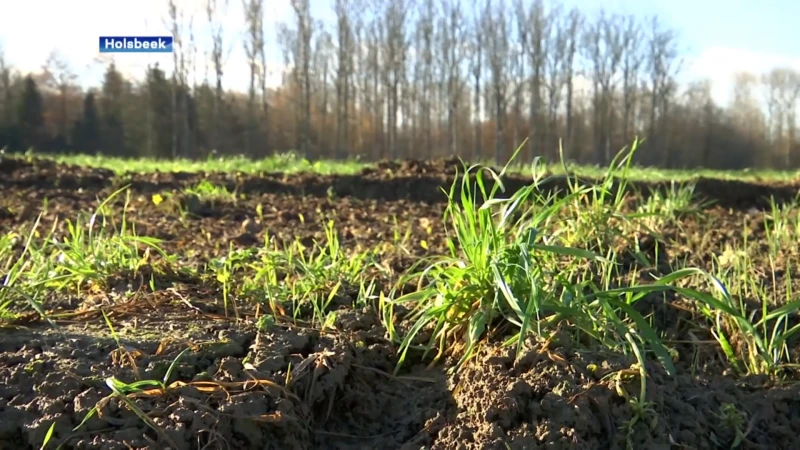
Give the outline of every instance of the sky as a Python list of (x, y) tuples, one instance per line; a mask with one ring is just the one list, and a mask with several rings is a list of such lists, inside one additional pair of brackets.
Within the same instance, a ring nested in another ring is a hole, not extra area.
[[(795, 18), (800, 17), (800, 2), (791, 0), (621, 0), (561, 0), (566, 7), (576, 6), (589, 15), (603, 6), (609, 11), (646, 17), (655, 14), (678, 32), (684, 60), (681, 82), (709, 77), (714, 84), (713, 97), (725, 105), (731, 96), (733, 74), (738, 71), (761, 73), (777, 67), (800, 69), (800, 29)], [(55, 50), (65, 57), (83, 85), (98, 85), (105, 67), (98, 59), (98, 36), (168, 35), (166, 0), (0, 0), (0, 46), (11, 64), (22, 72), (39, 71), (50, 53)], [(241, 0), (228, 0), (227, 9), (217, 17), (225, 26), (227, 43), (226, 70), (223, 82), (227, 88), (246, 89), (249, 76), (241, 40), (245, 32)], [(268, 66), (282, 67), (283, 57), (277, 45), (276, 32), (278, 23), (292, 20), (292, 11), (288, 0), (266, 0), (265, 29), (268, 41)], [(113, 57), (123, 73), (141, 78), (148, 63), (158, 62), (167, 70), (172, 64), (172, 55), (120, 54)], [(180, 9), (196, 12), (195, 31), (199, 43), (209, 42), (205, 10), (206, 0), (175, 0)], [(333, 0), (311, 0), (314, 18), (330, 19)], [(201, 82), (205, 72), (204, 57), (200, 52), (197, 77)], [(280, 83), (280, 72), (271, 74), (271, 84)], [(221, 6), (226, 0), (216, 0)]]

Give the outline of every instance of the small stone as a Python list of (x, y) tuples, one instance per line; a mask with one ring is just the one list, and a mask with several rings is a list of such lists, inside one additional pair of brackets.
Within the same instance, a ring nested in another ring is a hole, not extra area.
[(679, 439), (680, 439), (679, 444), (688, 445), (693, 445), (696, 441), (696, 436), (693, 432), (689, 430), (684, 429), (680, 431)]

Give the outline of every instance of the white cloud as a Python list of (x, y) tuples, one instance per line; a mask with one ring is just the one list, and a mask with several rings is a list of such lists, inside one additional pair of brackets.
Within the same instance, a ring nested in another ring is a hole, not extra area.
[(734, 74), (738, 72), (749, 72), (758, 75), (768, 72), (775, 68), (788, 68), (800, 70), (800, 58), (793, 58), (786, 55), (775, 53), (756, 52), (745, 49), (717, 46), (705, 48), (697, 57), (687, 59), (685, 75), (689, 80), (706, 78), (712, 80), (712, 93), (714, 100), (723, 105), (728, 103), (732, 96), (734, 80)]
[[(6, 11), (0, 15), (0, 42), (10, 63), (23, 73), (39, 71), (52, 50), (56, 50), (67, 59), (82, 83), (88, 85), (98, 84), (104, 67), (98, 63), (98, 36), (171, 35), (170, 25), (166, 24), (168, 3), (164, 0), (82, 0), (78, 3), (58, 0), (29, 0), (22, 2), (10, 0), (0, 0), (0, 8)], [(223, 25), (228, 53), (224, 83), (229, 86), (239, 88), (248, 84), (247, 64), (241, 42), (245, 27), (241, 0), (229, 0), (225, 12), (220, 11), (226, 0), (217, 0), (220, 10), (216, 17)], [(202, 79), (205, 69), (202, 61), (204, 48), (210, 48), (210, 36), (205, 9), (206, 0), (176, 0), (178, 8), (185, 11), (185, 18), (194, 15), (195, 37), (198, 43), (198, 79)], [(169, 72), (172, 66), (172, 54), (116, 54), (113, 58), (121, 71), (127, 75), (141, 79), (148, 64), (157, 63)], [(276, 23), (290, 19), (291, 11), (288, 0), (275, 2), (266, 0), (265, 31), (269, 45), (274, 43)], [(280, 53), (272, 51), (267, 59), (272, 67), (281, 66)], [(281, 79), (279, 74), (273, 77), (272, 84)]]
[[(161, 20), (164, 2), (153, 0), (142, 0), (138, 2), (83, 0), (79, 8), (77, 4), (55, 0), (40, 1), (15, 2), (12, 14), (4, 14), (0, 21), (0, 28), (5, 45), (6, 54), (15, 67), (24, 72), (40, 70), (50, 51), (55, 49), (65, 56), (79, 75), (85, 75), (92, 71), (93, 61), (98, 55), (98, 37), (104, 35), (164, 35), (168, 33)], [(125, 55), (125, 58), (117, 58), (121, 67), (132, 66), (142, 63), (146, 65), (149, 58), (165, 59), (170, 55)]]

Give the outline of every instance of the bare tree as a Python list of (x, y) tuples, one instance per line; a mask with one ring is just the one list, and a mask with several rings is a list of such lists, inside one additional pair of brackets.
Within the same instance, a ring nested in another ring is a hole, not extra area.
[(585, 35), (585, 50), (590, 61), (592, 73), (594, 119), (593, 117), (594, 153), (597, 162), (602, 165), (606, 165), (611, 159), (611, 137), (614, 131), (613, 116), (613, 106), (619, 68), (623, 53), (622, 34), (619, 25), (619, 16), (609, 16), (602, 10), (596, 20), (587, 27)]
[[(168, 13), (174, 42), (173, 49), (172, 102), (172, 153), (172, 157), (188, 156), (189, 150), (189, 118), (188, 109), (189, 94), (188, 90), (189, 56), (191, 49), (183, 40), (183, 27), (185, 23), (185, 18), (183, 10), (179, 10), (174, 0), (168, 0)], [(190, 17), (189, 22), (193, 23), (193, 17)]]
[(640, 72), (644, 61), (643, 42), (643, 33), (640, 25), (634, 16), (628, 16), (623, 19), (623, 28), (622, 43), (624, 56), (622, 63), (623, 94), (622, 133), (623, 139), (627, 141), (632, 138), (631, 134), (632, 122), (637, 99), (637, 88), (639, 84)]
[(647, 66), (650, 76), (650, 112), (649, 139), (657, 143), (656, 153), (665, 155), (667, 168), (672, 166), (670, 153), (666, 134), (662, 133), (662, 129), (668, 118), (670, 96), (674, 94), (676, 86), (674, 78), (680, 69), (681, 62), (678, 58), (678, 53), (675, 32), (664, 28), (656, 15), (651, 20), (651, 26), (648, 38), (648, 52)]
[[(527, 85), (527, 64), (529, 52), (529, 19), (527, 9), (523, 0), (514, 0), (514, 15), (516, 19), (515, 27), (517, 43), (515, 41), (512, 51), (513, 55), (510, 62), (513, 67), (510, 73), (513, 73), (513, 96), (514, 100), (513, 107), (513, 138), (516, 143), (520, 138), (520, 124), (522, 117), (522, 101), (524, 96), (522, 91)], [(528, 147), (531, 152), (534, 148), (532, 134), (534, 130), (529, 126), (527, 138), (529, 138)]]
[(701, 166), (708, 168), (712, 166), (712, 158), (714, 135), (716, 131), (715, 117), (715, 110), (712, 93), (712, 82), (708, 79), (700, 79), (689, 83), (685, 92), (685, 105), (689, 113), (685, 119), (692, 126), (687, 126), (685, 142), (687, 146), (695, 156), (694, 161)]
[(188, 83), (183, 93), (184, 99), (184, 119), (183, 124), (184, 130), (186, 154), (194, 155), (196, 145), (196, 124), (197, 120), (196, 115), (195, 96), (197, 92), (197, 45), (194, 30), (194, 15), (191, 15), (189, 21), (189, 43), (188, 52), (190, 56), (189, 62), (187, 66), (187, 80), (188, 78), (188, 73), (192, 73), (192, 80), (191, 89), (188, 88)]
[(365, 131), (366, 127), (360, 118), (365, 116), (371, 117), (369, 113), (372, 111), (371, 99), (369, 62), (367, 49), (369, 44), (366, 41), (367, 33), (363, 15), (359, 15), (354, 27), (354, 40), (355, 56), (353, 70), (353, 84), (354, 90), (353, 101), (354, 105), (353, 109), (355, 114), (352, 121), (355, 126), (355, 147), (359, 149), (363, 152), (365, 148)]
[[(409, 66), (407, 80), (408, 88), (408, 92), (407, 96), (410, 97), (412, 111), (410, 119), (410, 136), (408, 136), (410, 144), (408, 156), (413, 157), (417, 156), (416, 150), (425, 144), (420, 143), (425, 139), (421, 135), (423, 111), (422, 103), (425, 100), (422, 94), (423, 74), (422, 40), (421, 23), (421, 19), (418, 19), (411, 34), (411, 50), (408, 59)], [(419, 12), (419, 17), (424, 16), (424, 5), (423, 10)], [(431, 0), (422, 0), (425, 2)]]
[[(727, 168), (754, 166), (785, 167), (800, 163), (800, 140), (796, 128), (796, 110), (800, 95), (800, 74), (781, 67), (763, 74), (738, 76), (732, 104), (725, 107), (714, 103), (713, 86), (707, 79), (678, 84), (682, 48), (677, 35), (661, 20), (605, 13), (586, 21), (578, 8), (563, 10), (560, 3), (543, 0), (318, 0), (287, 0), (292, 16), (274, 37), (269, 24), (270, 4), (262, 0), (241, 0), (246, 27), (241, 38), (223, 29), (226, 0), (202, 0), (204, 28), (209, 30), (205, 74), (197, 74), (199, 35), (187, 6), (176, 0), (164, 0), (166, 24), (177, 38), (169, 67), (150, 67), (144, 84), (127, 78), (106, 61), (109, 72), (97, 97), (103, 151), (123, 153), (135, 150), (154, 156), (193, 156), (194, 147), (201, 145), (262, 156), (266, 151), (299, 150), (309, 157), (343, 157), (356, 154), (372, 157), (435, 156), (458, 154), (468, 159), (494, 157), (501, 161), (525, 135), (531, 138), (523, 153), (554, 157), (559, 136), (564, 138), (565, 157), (606, 164), (614, 152), (638, 133), (648, 138), (636, 162), (667, 167), (696, 166)], [(48, 62), (49, 77), (36, 76), (43, 104), (45, 129), (50, 135), (79, 136), (77, 84), (63, 81), (55, 59)], [(24, 148), (25, 138), (17, 129), (15, 105), (25, 84), (0, 53), (0, 144)], [(244, 45), (250, 85), (241, 92), (222, 90), (229, 48)], [(283, 85), (267, 88), (278, 65), (273, 66), (265, 41), (276, 38), (284, 57)], [(315, 21), (319, 3), (331, 8), (330, 22)], [(198, 116), (206, 128), (200, 133)]]
[(293, 28), (284, 23), (280, 25), (278, 35), (279, 44), (283, 49), (285, 63), (292, 66), (291, 79), (293, 87), (292, 91), (300, 99), (294, 107), (297, 124), (296, 141), (296, 147), (308, 158), (312, 158), (312, 68), (314, 55), (313, 42), (315, 24), (311, 15), (309, 0), (291, 0), (291, 4), (295, 17)]
[(464, 25), (463, 11), (461, 0), (442, 0), (442, 17), (439, 25), (442, 69), (441, 69), (443, 80), (446, 85), (447, 123), (447, 131), (448, 148), (452, 156), (458, 153), (458, 133), (457, 112), (461, 104), (461, 98), (464, 91), (462, 68), (467, 48), (465, 44), (468, 38)]
[(776, 68), (762, 76), (761, 80), (764, 90), (767, 107), (767, 138), (772, 147), (777, 154), (778, 164), (790, 167), (792, 148), (795, 142), (796, 118), (796, 106), (800, 92), (800, 75), (791, 69), (783, 68)]
[(564, 147), (568, 155), (572, 155), (573, 117), (574, 83), (575, 73), (574, 65), (578, 42), (583, 22), (583, 17), (578, 9), (574, 8), (569, 12), (565, 21), (565, 44), (566, 53), (564, 59), (564, 77), (566, 81), (567, 92), (566, 97), (565, 113), (566, 117)]
[(786, 78), (781, 72), (774, 70), (766, 74), (762, 75), (761, 80), (764, 90), (767, 109), (767, 138), (770, 143), (774, 145), (778, 143), (782, 140), (783, 136), (784, 114), (783, 109), (784, 105), (782, 101), (782, 90), (784, 89)]
[(180, 52), (176, 51), (181, 44), (181, 37), (179, 33), (178, 16), (177, 6), (173, 0), (168, 0), (168, 12), (171, 23), (172, 33), (174, 42), (173, 45), (173, 78), (171, 100), (172, 126), (171, 149), (171, 154), (173, 158), (177, 157), (179, 152), (178, 147), (178, 129), (177, 124), (179, 116), (177, 84), (176, 77), (179, 71), (179, 56)]
[(797, 104), (800, 99), (800, 73), (789, 70), (787, 73), (787, 86), (784, 92), (783, 100), (787, 123), (787, 138), (788, 144), (785, 152), (783, 156), (783, 168), (795, 167), (796, 161), (792, 161), (793, 151), (796, 145), (797, 121)]
[(434, 149), (432, 137), (432, 111), (434, 80), (434, 58), (435, 54), (434, 41), (434, 23), (436, 12), (434, 0), (423, 0), (416, 24), (415, 31), (415, 57), (414, 76), (417, 87), (417, 106), (422, 146), (430, 158)]
[(11, 80), (11, 68), (6, 59), (5, 58), (5, 54), (2, 47), (0, 47), (0, 89), (2, 89), (3, 109), (3, 115), (0, 121), (0, 123), (6, 124), (10, 123), (12, 116), (12, 103)]
[(291, 4), (295, 14), (297, 34), (297, 40), (294, 61), (296, 70), (299, 70), (299, 77), (302, 102), (301, 106), (302, 118), (300, 134), (301, 140), (301, 151), (310, 158), (311, 146), (311, 134), (312, 76), (311, 69), (313, 53), (312, 44), (314, 25), (310, 9), (310, 0), (291, 0)]
[(508, 79), (506, 68), (506, 64), (509, 58), (510, 48), (508, 32), (509, 26), (507, 13), (503, 2), (496, 3), (491, 0), (487, 0), (483, 20), (483, 27), (482, 31), (485, 35), (487, 40), (487, 57), (491, 79), (491, 95), (494, 109), (495, 135), (495, 160), (500, 163), (504, 156), (504, 141)]
[(318, 86), (314, 91), (319, 93), (318, 98), (319, 102), (318, 106), (320, 119), (320, 124), (319, 135), (324, 137), (317, 142), (322, 157), (330, 157), (327, 152), (328, 141), (325, 137), (328, 136), (328, 114), (329, 116), (328, 82), (330, 73), (331, 61), (333, 58), (333, 47), (332, 38), (328, 32), (320, 28), (321, 31), (317, 33), (316, 42), (314, 46), (313, 72), (319, 75)]
[(68, 139), (68, 126), (69, 122), (68, 105), (68, 97), (69, 91), (77, 79), (65, 58), (58, 51), (53, 50), (48, 57), (43, 68), (45, 79), (48, 86), (57, 91), (59, 95), (58, 130), (59, 135), (65, 139)]
[[(544, 132), (543, 141), (548, 149), (553, 148), (553, 156), (556, 149), (551, 141), (551, 134), (554, 129), (557, 133), (558, 121), (557, 114), (561, 103), (564, 87), (568, 82), (566, 75), (565, 66), (568, 62), (567, 57), (569, 41), (570, 16), (564, 16), (563, 11), (560, 7), (556, 7), (549, 13), (549, 21), (553, 24), (547, 37), (549, 42), (547, 46), (549, 50), (546, 55), (545, 67), (548, 113)], [(551, 154), (548, 150), (545, 154)]]
[(382, 74), (387, 96), (387, 123), (388, 151), (392, 158), (397, 158), (397, 142), (398, 114), (400, 96), (400, 87), (406, 75), (406, 61), (408, 46), (408, 42), (406, 34), (406, 25), (411, 5), (408, 0), (386, 0), (384, 4), (383, 17), (383, 24), (385, 32), (383, 44)]
[(758, 80), (754, 74), (746, 72), (739, 72), (734, 75), (733, 99), (730, 112), (732, 116), (734, 126), (741, 131), (744, 141), (739, 144), (751, 147), (764, 135), (765, 123), (762, 112), (753, 92)]
[(350, 144), (350, 137), (349, 133), (350, 127), (350, 115), (352, 98), (351, 93), (353, 89), (354, 55), (356, 51), (356, 46), (353, 25), (353, 17), (357, 11), (360, 4), (353, 0), (334, 0), (334, 9), (337, 18), (336, 25), (336, 123), (335, 154), (339, 157), (343, 156)]
[[(222, 24), (214, 19), (219, 13), (217, 0), (208, 0), (206, 9), (212, 40), (211, 59), (214, 67), (215, 77), (215, 86), (212, 104), (212, 116), (210, 135), (210, 144), (211, 148), (217, 150), (220, 145), (220, 129), (221, 107), (223, 99), (223, 91), (222, 80), (224, 72), (223, 69), (223, 52), (224, 36)], [(225, 0), (223, 12), (228, 7), (228, 0)]]
[(482, 150), (482, 135), (481, 130), (483, 118), (481, 104), (482, 94), (482, 78), (484, 71), (484, 59), (485, 61), (484, 48), (486, 39), (482, 31), (484, 19), (482, 15), (485, 11), (479, 11), (475, 3), (473, 3), (474, 8), (473, 13), (472, 31), (470, 34), (469, 46), (472, 57), (469, 64), (472, 81), (473, 99), (474, 104), (472, 113), (474, 118), (472, 120), (474, 129), (473, 136), (473, 158), (477, 160), (481, 156)]
[[(551, 26), (545, 5), (543, 0), (534, 0), (528, 13), (528, 26), (530, 30), (530, 44), (528, 48), (528, 58), (531, 69), (530, 90), (530, 102), (529, 121), (531, 133), (538, 135), (538, 139), (531, 139), (532, 149), (540, 147), (532, 153), (541, 153), (543, 135), (540, 131), (544, 129), (542, 117), (542, 81), (544, 74), (544, 68), (547, 55), (547, 37)], [(540, 145), (533, 146), (538, 141)]]
[(248, 95), (248, 127), (246, 137), (246, 148), (251, 155), (254, 151), (254, 142), (259, 130), (256, 117), (256, 84), (257, 80), (260, 88), (263, 119), (264, 139), (262, 148), (267, 152), (269, 148), (269, 125), (268, 120), (269, 114), (266, 87), (267, 74), (263, 17), (264, 13), (264, 0), (243, 0), (243, 4), (247, 26), (247, 38), (244, 43), (244, 47), (249, 67), (250, 77)]
[(293, 95), (288, 96), (286, 106), (294, 116), (294, 123), (295, 129), (290, 133), (292, 145), (294, 149), (301, 149), (302, 143), (302, 137), (299, 131), (302, 126), (303, 116), (300, 105), (302, 101), (302, 96), (298, 95), (302, 89), (302, 83), (300, 70), (294, 62), (297, 54), (297, 32), (285, 23), (280, 23), (277, 29), (277, 41), (279, 46), (282, 50), (283, 58), (283, 66), (292, 68), (284, 73), (282, 79), (284, 89), (288, 90)]
[(368, 104), (371, 112), (371, 125), (373, 137), (373, 156), (377, 158), (384, 156), (385, 144), (385, 126), (383, 113), (384, 95), (383, 83), (381, 81), (381, 76), (383, 72), (381, 67), (382, 51), (380, 43), (384, 40), (383, 35), (385, 34), (381, 24), (380, 19), (376, 17), (369, 25), (367, 40), (367, 77), (369, 86), (365, 91), (369, 96)]
[(264, 31), (264, 25), (263, 16), (264, 12), (262, 6), (261, 11), (262, 17), (258, 33), (257, 34), (259, 46), (258, 51), (260, 61), (259, 70), (260, 93), (261, 101), (263, 130), (262, 147), (267, 154), (271, 151), (270, 114), (269, 98), (267, 86), (267, 80), (269, 75), (269, 71), (266, 60), (266, 41)]

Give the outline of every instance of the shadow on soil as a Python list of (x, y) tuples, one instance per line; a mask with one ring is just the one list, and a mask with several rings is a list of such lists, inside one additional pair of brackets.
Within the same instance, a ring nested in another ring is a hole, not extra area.
[[(47, 186), (64, 190), (84, 189), (97, 190), (129, 183), (134, 192), (150, 194), (167, 190), (176, 190), (205, 179), (242, 194), (260, 194), (264, 193), (321, 197), (335, 196), (366, 200), (396, 201), (401, 200), (431, 203), (441, 203), (447, 201), (441, 189), (450, 189), (456, 170), (463, 171), (459, 160), (384, 162), (357, 175), (333, 175), (327, 176), (307, 173), (290, 175), (274, 173), (252, 175), (216, 173), (169, 173), (129, 174), (116, 178), (112, 171), (57, 164), (47, 160), (25, 160), (6, 157), (0, 161), (0, 188), (19, 189)], [(694, 181), (694, 192), (699, 199), (712, 201), (721, 207), (734, 209), (767, 208), (771, 197), (779, 205), (796, 199), (800, 193), (800, 180), (789, 182), (754, 182), (701, 178)], [(636, 181), (628, 183), (628, 191), (640, 192), (645, 199), (653, 191), (666, 190), (672, 187), (671, 182), (646, 182)], [(503, 180), (509, 194), (530, 184), (530, 177), (508, 176)], [(569, 187), (567, 178), (557, 178), (542, 184), (542, 191), (565, 192)], [(491, 182), (487, 177), (487, 185), (491, 187)], [(597, 180), (583, 179), (588, 183)]]
[[(88, 326), (67, 326), (58, 331), (47, 328), (0, 332), (0, 448), (39, 448), (51, 424), (56, 422), (52, 447), (61, 442), (65, 448), (94, 449), (157, 448), (190, 449), (208, 448), (309, 449), (399, 448), (406, 444), (416, 448), (431, 441), (424, 424), (453, 407), (443, 373), (418, 367), (392, 377), (394, 356), (367, 315), (343, 314), (342, 329), (321, 333), (317, 330), (277, 326), (263, 333), (249, 327), (196, 319), (189, 321), (171, 317), (155, 320), (117, 320), (123, 352), (105, 329)], [(176, 361), (167, 392), (154, 389), (130, 396), (132, 401), (152, 419), (157, 432), (117, 399), (103, 401), (111, 392), (104, 380), (112, 376), (124, 382), (162, 379), (177, 356), (188, 347), (189, 351)], [(98, 403), (105, 407), (76, 432), (71, 432)]]
[[(101, 402), (110, 392), (103, 381), (110, 375), (129, 382), (137, 379), (127, 358), (112, 339), (96, 335), (102, 330), (74, 329), (4, 332), (0, 347), (0, 435), (1, 448), (38, 448), (51, 424), (56, 422), (54, 442), (65, 443), (64, 448), (91, 449), (157, 448), (362, 449), (613, 449), (728, 448), (742, 436), (741, 449), (791, 449), (800, 425), (800, 387), (769, 388), (760, 379), (736, 380), (719, 376), (690, 376), (690, 368), (678, 366), (679, 375), (669, 378), (658, 366), (648, 367), (647, 404), (636, 404), (641, 385), (630, 360), (580, 352), (554, 340), (548, 343), (528, 340), (520, 353), (492, 344), (455, 376), (417, 366), (397, 377), (390, 376), (394, 357), (388, 345), (375, 337), (374, 318), (355, 312), (341, 322), (343, 331), (324, 334), (300, 328), (278, 328), (265, 332), (195, 319), (191, 325), (172, 319), (139, 322), (135, 333), (120, 342), (135, 361), (141, 379), (161, 379), (182, 349), (191, 348), (176, 364), (168, 392), (150, 391), (130, 397), (159, 429), (153, 430), (118, 400)], [(70, 432), (98, 402), (105, 407), (77, 433)], [(178, 340), (179, 335), (189, 338), (192, 344)]]

